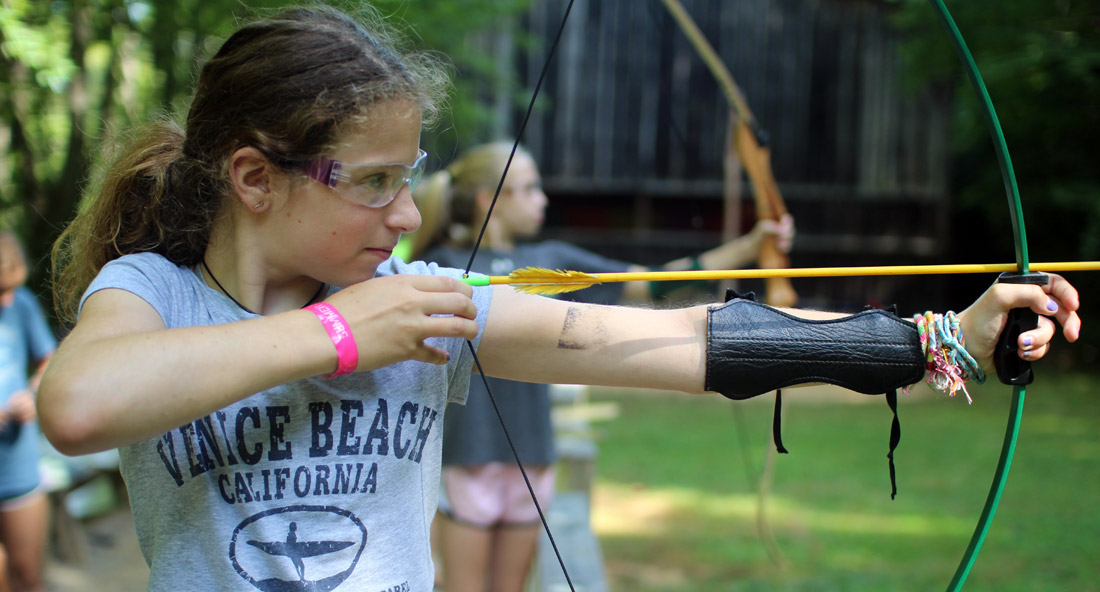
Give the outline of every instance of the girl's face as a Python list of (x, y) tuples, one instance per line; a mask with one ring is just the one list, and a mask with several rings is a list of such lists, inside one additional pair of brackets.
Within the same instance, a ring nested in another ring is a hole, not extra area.
[(537, 166), (532, 158), (526, 154), (518, 153), (510, 166), (492, 219), (498, 221), (502, 230), (506, 232), (513, 238), (528, 238), (537, 235), (544, 221), (544, 211), (547, 205), (547, 198), (542, 189), (541, 180)]
[[(343, 183), (331, 188), (304, 175), (289, 182), (288, 197), (281, 207), (270, 212), (270, 220), (274, 227), (271, 236), (272, 247), (278, 255), (271, 260), (287, 262), (284, 272), (288, 277), (307, 276), (338, 286), (347, 286), (372, 278), (379, 264), (389, 258), (402, 233), (415, 231), (422, 222), (407, 186), (402, 186), (394, 200), (382, 207), (367, 207), (356, 201)], [(324, 156), (352, 165), (388, 164), (401, 163), (412, 166), (418, 157), (421, 122), (419, 110), (410, 102), (394, 101), (377, 105), (372, 112), (370, 121), (346, 134), (332, 153)]]

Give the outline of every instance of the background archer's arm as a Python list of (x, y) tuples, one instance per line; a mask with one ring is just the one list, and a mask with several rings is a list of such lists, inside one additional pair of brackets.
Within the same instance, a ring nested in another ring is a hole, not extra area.
[[(655, 268), (664, 271), (683, 271), (695, 269), (708, 270), (724, 270), (745, 268), (756, 262), (763, 239), (768, 236), (775, 236), (777, 247), (785, 253), (789, 251), (793, 242), (795, 231), (793, 219), (789, 214), (785, 214), (780, 221), (766, 220), (759, 220), (749, 232), (701, 253), (695, 257), (684, 257), (673, 260)], [(624, 287), (623, 300), (629, 302), (649, 302), (654, 298), (648, 281), (634, 281), (626, 283)], [(633, 266), (628, 271), (637, 273), (651, 270), (642, 266)]]

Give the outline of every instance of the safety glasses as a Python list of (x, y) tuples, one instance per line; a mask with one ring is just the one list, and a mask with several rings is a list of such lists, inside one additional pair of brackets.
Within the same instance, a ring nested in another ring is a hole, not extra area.
[(381, 208), (392, 202), (404, 186), (408, 185), (410, 191), (415, 189), (423, 175), (427, 153), (418, 149), (418, 156), (412, 166), (400, 163), (386, 164), (350, 164), (322, 157), (312, 161), (305, 167), (307, 176), (340, 192), (345, 196), (361, 205), (373, 208)]

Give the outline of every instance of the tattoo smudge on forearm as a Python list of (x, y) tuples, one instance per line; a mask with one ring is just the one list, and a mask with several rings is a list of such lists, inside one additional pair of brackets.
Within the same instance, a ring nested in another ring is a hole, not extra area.
[(604, 321), (602, 312), (594, 308), (578, 306), (570, 306), (567, 310), (559, 338), (558, 349), (579, 350), (584, 350), (607, 343), (607, 328)]

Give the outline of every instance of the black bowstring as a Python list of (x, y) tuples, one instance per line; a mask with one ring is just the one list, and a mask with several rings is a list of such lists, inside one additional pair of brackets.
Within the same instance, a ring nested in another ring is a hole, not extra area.
[[(560, 41), (575, 0), (570, 0), (535, 87), (527, 110), (520, 127), (510, 154), (488, 210), (463, 275), (468, 276), (487, 228), (490, 219), (501, 192), (508, 171), (519, 146), (522, 137), (534, 108), (539, 91), (545, 79), (552, 58)], [(575, 590), (564, 561), (552, 534), (543, 510), (537, 499), (535, 492), (512, 439), (507, 429), (501, 412), (489, 385), (487, 378), (471, 341), (466, 339), (467, 345), (509, 446), (538, 513), (539, 517), (570, 590)]]
[(527, 110), (518, 132), (513, 146), (483, 223), (469, 260), (465, 268), (465, 274), (469, 274), (483, 238), (489, 221), (503, 187), (505, 179), (511, 164), (520, 144), (522, 136), (526, 128), (534, 108), (538, 94), (545, 79), (551, 61), (563, 34), (566, 23), (573, 6), (574, 0), (570, 0), (563, 16), (562, 21), (536, 84)]

